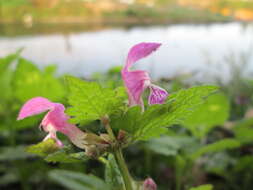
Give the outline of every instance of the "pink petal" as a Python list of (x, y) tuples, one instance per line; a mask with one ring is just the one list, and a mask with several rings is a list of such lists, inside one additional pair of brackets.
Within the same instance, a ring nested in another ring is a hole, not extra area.
[(136, 45), (131, 48), (128, 54), (127, 61), (127, 62), (123, 70), (129, 70), (130, 67), (137, 61), (148, 56), (149, 55), (154, 51), (158, 49), (161, 45), (160, 43), (147, 43), (143, 42), (145, 43), (140, 43)]
[(43, 126), (51, 125), (55, 127), (57, 131), (59, 131), (63, 128), (64, 128), (66, 124), (68, 119), (69, 119), (67, 115), (64, 113), (65, 109), (65, 107), (61, 104), (57, 103), (53, 103), (54, 108), (46, 114), (41, 124)]
[(136, 71), (124, 72), (122, 75), (126, 88), (127, 86), (127, 90), (129, 97), (129, 104), (130, 106), (139, 105), (137, 104), (142, 105), (142, 101), (141, 96), (143, 92), (148, 86), (150, 83), (150, 79), (148, 73), (145, 71), (138, 70)]
[(54, 108), (54, 104), (47, 99), (42, 97), (35, 97), (37, 98), (33, 98), (26, 102), (21, 109), (19, 114), (18, 116), (18, 120), (24, 119), (24, 118), (38, 114)]
[(152, 84), (152, 85), (149, 86), (151, 91), (149, 98), (149, 103), (150, 105), (155, 104), (163, 104), (167, 98), (169, 94), (168, 95), (167, 91), (157, 86)]

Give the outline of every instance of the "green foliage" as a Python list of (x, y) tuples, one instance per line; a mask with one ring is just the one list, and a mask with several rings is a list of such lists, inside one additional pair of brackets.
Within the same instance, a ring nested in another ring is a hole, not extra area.
[(55, 141), (52, 139), (50, 138), (45, 141), (43, 141), (35, 145), (32, 145), (28, 147), (26, 151), (29, 153), (35, 154), (41, 156), (47, 156), (48, 154), (56, 152), (59, 148)]
[(47, 156), (46, 156), (45, 160), (48, 162), (54, 162), (67, 163), (84, 162), (88, 160), (90, 158), (86, 156), (84, 152), (72, 153), (71, 154), (69, 150), (68, 152), (68, 148), (63, 148), (56, 152), (54, 152), (52, 153)]
[(98, 84), (94, 82), (88, 82), (81, 80), (77, 78), (68, 76), (66, 80), (70, 90), (70, 94), (68, 98), (69, 103), (72, 107), (68, 108), (67, 113), (72, 117), (71, 121), (75, 123), (87, 123), (91, 121), (99, 119), (105, 115), (109, 115), (113, 113), (123, 105), (124, 105), (123, 101), (125, 98), (125, 94), (121, 88), (114, 90), (107, 88), (102, 87)]
[(86, 175), (82, 173), (69, 171), (65, 170), (52, 170), (51, 172), (50, 170), (49, 176), (51, 179), (65, 187), (72, 190), (102, 190), (100, 189), (106, 190), (110, 190), (110, 188), (100, 179), (92, 175)]
[(0, 150), (0, 161), (9, 160), (9, 161), (14, 160), (24, 159), (30, 157), (31, 157), (33, 156), (25, 151), (25, 146), (21, 145), (14, 147), (1, 147)]
[(56, 68), (55, 66), (50, 66), (46, 67), (44, 71), (39, 70), (36, 66), (27, 60), (20, 58), (16, 70), (14, 74), (13, 85), (15, 89), (14, 95), (19, 101), (24, 102), (31, 98), (38, 96), (41, 96), (49, 99), (52, 101), (58, 101), (62, 100), (66, 93), (62, 83), (54, 76), (54, 72)]
[(214, 143), (206, 145), (202, 147), (194, 153), (191, 155), (191, 159), (195, 160), (196, 159), (204, 154), (209, 153), (219, 152), (222, 151), (230, 149), (232, 149), (240, 147), (240, 142), (234, 139), (232, 139), (226, 138), (228, 139), (223, 139)]
[(124, 185), (122, 177), (117, 164), (115, 159), (113, 155), (111, 154), (109, 154), (108, 158), (105, 162), (106, 167), (105, 168), (105, 180), (108, 185), (110, 185), (111, 189), (112, 190), (122, 190), (124, 189)]
[(246, 119), (239, 121), (234, 125), (232, 129), (235, 135), (235, 138), (241, 142), (241, 143), (246, 144), (251, 143), (253, 140), (253, 130), (252, 128), (253, 124), (253, 120), (252, 118), (250, 119)]
[(203, 185), (196, 187), (190, 188), (190, 190), (212, 190), (213, 188), (213, 186), (209, 184), (205, 184), (207, 185)]
[(209, 95), (217, 90), (217, 87), (213, 86), (197, 86), (185, 90), (181, 90), (178, 92), (170, 95), (166, 103), (161, 105), (155, 105), (149, 106), (145, 112), (141, 114), (141, 109), (136, 107), (131, 108), (125, 113), (123, 113), (111, 122), (114, 128), (119, 128), (128, 132), (132, 135), (134, 140), (147, 140), (151, 138), (157, 137), (166, 132), (166, 128), (173, 125), (182, 123), (189, 115), (193, 113), (197, 107), (203, 103), (205, 98)]
[(192, 132), (194, 136), (200, 137), (204, 137), (212, 128), (218, 125), (222, 125), (228, 119), (230, 110), (229, 101), (227, 97), (224, 94), (218, 93), (208, 97), (205, 102), (196, 109), (192, 115), (185, 120), (183, 124)]
[(163, 137), (153, 139), (147, 142), (146, 145), (149, 149), (159, 154), (165, 155), (168, 156), (176, 156), (179, 152), (180, 150), (189, 148), (189, 147), (194, 145), (196, 142), (193, 138), (184, 136), (180, 137), (181, 136), (161, 136)]

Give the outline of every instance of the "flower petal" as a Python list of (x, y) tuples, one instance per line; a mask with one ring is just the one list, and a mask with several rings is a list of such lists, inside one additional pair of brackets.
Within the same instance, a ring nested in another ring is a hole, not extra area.
[(126, 87), (127, 87), (127, 90), (129, 98), (129, 104), (130, 106), (139, 105), (137, 104), (141, 105), (143, 104), (142, 101), (141, 96), (144, 90), (148, 87), (150, 83), (150, 79), (148, 73), (145, 71), (138, 70), (136, 71), (126, 72), (122, 74), (123, 79)]
[(143, 42), (136, 45), (131, 48), (128, 54), (127, 61), (127, 62), (123, 70), (128, 71), (131, 66), (137, 61), (148, 56), (149, 55), (154, 51), (158, 49), (161, 45), (160, 43), (147, 43)]
[(149, 98), (149, 103), (150, 105), (155, 104), (163, 104), (168, 96), (169, 95), (167, 91), (162, 88), (161, 88), (157, 86), (152, 84), (149, 86), (151, 91)]
[(26, 102), (21, 109), (19, 114), (18, 116), (18, 120), (24, 119), (24, 118), (38, 114), (54, 108), (54, 103), (50, 102), (48, 99), (41, 97), (35, 97)]

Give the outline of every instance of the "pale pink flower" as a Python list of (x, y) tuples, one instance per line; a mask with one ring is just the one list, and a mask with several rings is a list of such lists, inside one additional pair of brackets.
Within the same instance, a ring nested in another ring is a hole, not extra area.
[(141, 59), (146, 57), (159, 48), (162, 45), (159, 43), (141, 43), (136, 45), (131, 48), (128, 54), (127, 60), (125, 65), (121, 72), (124, 83), (127, 89), (129, 100), (129, 106), (140, 105), (144, 110), (144, 106), (142, 98), (142, 94), (145, 90), (146, 88), (150, 88), (150, 93), (148, 101), (150, 105), (155, 104), (163, 104), (165, 101), (168, 95), (167, 91), (151, 83), (151, 80), (148, 73), (146, 71), (140, 70), (133, 70), (135, 71), (130, 70), (130, 69), (134, 63)]
[(46, 140), (49, 138), (51, 138), (55, 140), (60, 147), (64, 145), (63, 144), (57, 137), (56, 133), (58, 132), (62, 133), (68, 137), (71, 141), (75, 145), (80, 148), (85, 148), (84, 139), (86, 136), (86, 134), (74, 125), (69, 123), (68, 122), (69, 117), (64, 113), (65, 109), (65, 108), (62, 104), (58, 103), (51, 102), (47, 99), (42, 97), (36, 97), (27, 101), (22, 107), (18, 116), (18, 120), (24, 119), (24, 118), (39, 114), (40, 113), (48, 111), (48, 112), (44, 117), (40, 125), (44, 131), (48, 132), (48, 135), (43, 139)]
[(148, 178), (144, 181), (143, 185), (143, 188), (141, 189), (146, 190), (157, 190), (157, 186), (155, 182), (154, 182), (152, 178)]

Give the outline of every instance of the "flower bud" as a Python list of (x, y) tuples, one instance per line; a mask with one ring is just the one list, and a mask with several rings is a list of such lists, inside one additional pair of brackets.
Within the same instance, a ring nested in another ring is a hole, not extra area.
[(157, 190), (157, 186), (155, 182), (154, 182), (152, 178), (148, 178), (144, 181), (143, 186), (143, 190)]

